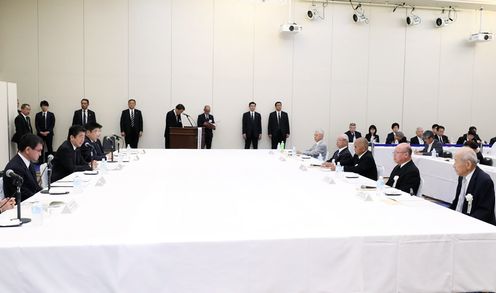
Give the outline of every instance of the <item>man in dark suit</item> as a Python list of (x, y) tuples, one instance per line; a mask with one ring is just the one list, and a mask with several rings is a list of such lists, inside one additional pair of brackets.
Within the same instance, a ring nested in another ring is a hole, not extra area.
[(204, 133), (206, 149), (211, 149), (212, 142), (213, 136), (213, 132), (216, 128), (214, 116), (210, 113), (211, 109), (209, 105), (205, 105), (204, 108), (204, 113), (198, 115), (197, 122), (197, 126), (200, 127), (204, 127), (205, 135)]
[(97, 164), (95, 160), (90, 163), (85, 161), (81, 154), (80, 148), (83, 144), (85, 139), (85, 129), (79, 125), (74, 125), (70, 127), (68, 134), (68, 139), (61, 144), (56, 153), (53, 161), (52, 182), (59, 180), (77, 171), (86, 171), (93, 170)]
[(458, 138), (457, 143), (458, 144), (464, 144), (468, 141), (473, 141), (478, 144), (480, 144), (482, 141), (476, 132), (478, 130), (474, 127), (476, 126), (471, 126), (468, 131), (469, 132)]
[(494, 210), (495, 206), (495, 197), (494, 184), (489, 175), (477, 167), (477, 158), (475, 152), (466, 146), (456, 152), (454, 159), (454, 167), (456, 172), (459, 177), (455, 198), (450, 207), (452, 209), (491, 224), (496, 225)]
[(73, 116), (72, 125), (79, 125), (83, 126), (88, 123), (92, 122), (96, 122), (96, 115), (93, 111), (88, 109), (89, 105), (89, 100), (85, 98), (84, 97), (81, 101), (81, 109), (75, 111)]
[(261, 120), (261, 116), (256, 110), (256, 102), (249, 102), (249, 111), (243, 114), (242, 123), (242, 131), (243, 137), (245, 141), (245, 149), (250, 149), (250, 146), (253, 145), (253, 149), (258, 149), (258, 142), (261, 138), (262, 130)]
[(47, 160), (48, 155), (53, 154), (53, 140), (54, 132), (53, 132), (55, 124), (55, 116), (52, 112), (48, 112), (49, 104), (46, 100), (40, 101), (40, 107), (42, 111), (37, 113), (35, 117), (35, 126), (37, 133), (37, 135), (41, 137), (45, 143), (46, 147), (44, 160)]
[[(18, 154), (12, 158), (5, 168), (5, 172), (10, 169), (23, 178), (23, 183), (21, 187), (21, 201), (25, 200), (41, 190), (41, 188), (38, 184), (35, 171), (34, 165), (32, 162), (38, 161), (43, 149), (43, 140), (39, 137), (33, 134), (25, 134), (18, 143)], [(16, 189), (15, 179), (7, 177), (4, 173), (3, 182), (3, 186), (5, 197), (15, 197)]]
[[(375, 161), (372, 154), (368, 149), (368, 141), (364, 138), (357, 138), (354, 143), (355, 154), (353, 158), (353, 165), (344, 166), (344, 171), (349, 172), (353, 172), (368, 178), (372, 180), (377, 180), (377, 169)], [(335, 171), (335, 164), (331, 165), (331, 170)]]
[(131, 148), (138, 148), (139, 139), (142, 135), (143, 131), (143, 120), (141, 111), (135, 108), (137, 102), (133, 99), (128, 100), (128, 109), (122, 111), (120, 120), (120, 124), (121, 136), (124, 137), (126, 145), (130, 145)]
[(387, 144), (400, 143), (395, 141), (395, 133), (399, 131), (399, 124), (395, 122), (391, 126), (392, 132), (387, 135), (385, 143)]
[(449, 144), (450, 142), (448, 136), (444, 135), (445, 129), (445, 127), (441, 125), (438, 125), (437, 127), (437, 131), (436, 140), (437, 140), (442, 144)]
[(19, 143), (21, 139), (24, 135), (29, 133), (32, 134), (33, 132), (31, 122), (29, 115), (31, 109), (29, 104), (22, 104), (21, 107), (21, 112), (15, 119), (15, 127), (16, 131), (12, 138), (12, 142), (19, 144)]
[(356, 131), (356, 123), (350, 123), (349, 126), (349, 130), (344, 133), (348, 136), (349, 143), (350, 142), (354, 142), (354, 141), (362, 136), (360, 132)]
[(421, 151), (417, 151), (416, 154), (424, 155), (428, 156), (432, 155), (432, 151), (435, 150), (438, 157), (441, 157), (443, 153), (443, 149), (442, 144), (438, 141), (434, 139), (434, 134), (432, 131), (428, 130), (426, 131), (425, 131), (423, 135), (423, 139), (425, 143), (424, 149)]
[(184, 105), (180, 104), (177, 104), (174, 110), (169, 111), (166, 115), (165, 129), (164, 133), (165, 141), (165, 147), (166, 149), (170, 148), (170, 128), (173, 127), (183, 127), (181, 116), (182, 113), (185, 109)]
[(424, 131), (422, 127), (417, 127), (416, 130), (416, 136), (411, 138), (410, 140), (410, 144), (413, 145), (422, 145), (424, 144), (423, 137), (423, 133)]
[(348, 136), (344, 134), (342, 134), (337, 137), (336, 144), (338, 150), (335, 151), (333, 155), (327, 162), (323, 163), (323, 167), (332, 168), (333, 163), (335, 165), (340, 164), (338, 165), (345, 166), (352, 166), (353, 164), (353, 157), (350, 152), (348, 148)]
[(386, 184), (387, 185), (403, 191), (412, 195), (416, 195), (418, 191), (420, 184), (421, 180), (419, 170), (415, 165), (411, 158), (412, 150), (410, 146), (406, 143), (401, 143), (395, 147), (393, 159), (397, 164), (391, 173), (389, 179)]
[(279, 142), (284, 142), (286, 145), (286, 140), (290, 134), (290, 130), (288, 114), (282, 110), (282, 103), (279, 101), (275, 103), (275, 112), (270, 113), (268, 123), (268, 134), (271, 139), (272, 145), (272, 149), (276, 149)]
[(83, 158), (86, 162), (99, 161), (106, 158), (101, 141), (100, 142), (101, 130), (102, 126), (97, 123), (89, 123), (85, 125), (86, 134), (85, 132), (85, 140), (81, 148), (81, 154)]

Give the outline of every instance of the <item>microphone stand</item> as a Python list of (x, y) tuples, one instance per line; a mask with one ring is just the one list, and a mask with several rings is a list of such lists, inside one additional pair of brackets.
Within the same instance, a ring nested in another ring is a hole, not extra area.
[(17, 213), (17, 218), (19, 221), (19, 223), (12, 226), (19, 226), (25, 223), (27, 223), (31, 222), (31, 219), (29, 218), (22, 218), (21, 215), (21, 187), (23, 183), (23, 180), (19, 180), (17, 179), (13, 181), (16, 186), (16, 193)]
[(190, 118), (190, 115), (184, 113), (188, 120), (192, 128), (193, 126), (194, 128), (194, 126)]

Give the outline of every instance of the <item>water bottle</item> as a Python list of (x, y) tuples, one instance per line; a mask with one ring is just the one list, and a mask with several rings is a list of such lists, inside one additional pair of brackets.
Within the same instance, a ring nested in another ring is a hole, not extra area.
[(284, 152), (285, 148), (285, 146), (284, 142), (281, 142), (281, 153)]
[(77, 173), (74, 177), (73, 184), (75, 193), (81, 193), (82, 191), (82, 180), (80, 175), (78, 174)]
[(431, 152), (431, 156), (433, 157), (437, 157), (437, 153), (435, 149), (434, 148)]
[(101, 162), (101, 166), (100, 164), (102, 172), (102, 173), (106, 173), (107, 171), (107, 166), (108, 168), (106, 158), (103, 158)]
[(280, 141), (277, 145), (277, 149), (276, 147), (277, 151), (279, 151), (281, 150), (281, 144)]
[(32, 203), (31, 212), (32, 210), (32, 217), (31, 215), (33, 225), (37, 226), (41, 226), (43, 223), (43, 205), (41, 202), (37, 201)]
[(320, 152), (317, 159), (320, 161), (323, 161), (323, 157), (321, 153)]
[(379, 176), (379, 177), (376, 183), (377, 193), (379, 195), (383, 195), (384, 193), (384, 188), (385, 184), (384, 180), (382, 176)]
[[(339, 161), (336, 166), (336, 171), (338, 174), (339, 176), (343, 171), (343, 167), (340, 163)], [(334, 159), (333, 160), (334, 162)]]
[[(293, 144), (292, 151), (292, 155), (295, 156), (296, 156), (296, 148)], [(495, 144), (496, 146), (496, 143)]]

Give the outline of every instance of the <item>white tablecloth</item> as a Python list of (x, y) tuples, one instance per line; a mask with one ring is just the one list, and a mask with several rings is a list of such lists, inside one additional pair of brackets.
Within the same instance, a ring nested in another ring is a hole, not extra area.
[[(374, 183), (366, 179), (338, 178), (335, 173), (308, 166), (309, 162), (286, 157), (267, 151), (221, 150), (148, 150), (139, 160), (128, 162), (122, 170), (109, 172), (103, 176), (106, 182), (103, 186), (91, 186), (98, 179), (94, 175), (83, 193), (60, 196), (37, 195), (28, 201), (43, 200), (75, 199), (79, 206), (72, 214), (54, 214), (45, 217), (43, 225), (26, 224), (22, 227), (1, 230), (0, 253), (3, 267), (0, 283), (0, 292), (251, 292), (435, 292), (496, 291), (496, 227), (415, 197), (405, 195), (390, 198), (375, 195), (375, 191), (366, 192), (373, 200), (365, 201), (356, 186)], [(10, 217), (13, 213), (3, 213), (0, 217)]]

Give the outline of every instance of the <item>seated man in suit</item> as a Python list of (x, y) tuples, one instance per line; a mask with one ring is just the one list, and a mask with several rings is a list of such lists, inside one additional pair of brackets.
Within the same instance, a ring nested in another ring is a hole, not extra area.
[(96, 115), (93, 111), (88, 109), (89, 105), (89, 101), (87, 98), (83, 98), (80, 103), (81, 103), (81, 109), (75, 111), (73, 116), (72, 125), (80, 125), (82, 126), (88, 123), (92, 122), (96, 122)]
[(445, 131), (445, 127), (441, 125), (438, 125), (437, 130), (436, 140), (437, 140), (442, 144), (449, 144), (450, 142), (448, 136), (447, 137), (444, 133)]
[(26, 134), (32, 134), (33, 132), (31, 122), (29, 115), (31, 109), (29, 104), (22, 104), (21, 107), (21, 111), (17, 117), (16, 117), (14, 122), (15, 124), (15, 133), (12, 138), (11, 141), (17, 143), (18, 145), (22, 137)]
[(435, 150), (437, 155), (437, 156), (441, 157), (443, 153), (443, 149), (442, 144), (438, 141), (434, 139), (434, 134), (432, 131), (426, 130), (423, 135), (423, 139), (425, 143), (424, 149), (421, 151), (417, 151), (414, 153), (421, 155), (425, 155), (429, 156), (432, 155), (432, 151)]
[(353, 157), (350, 152), (348, 148), (348, 136), (344, 134), (342, 134), (337, 137), (336, 141), (336, 145), (338, 149), (334, 153), (332, 157), (326, 162), (322, 164), (323, 167), (330, 168), (334, 165), (334, 168), (338, 163), (342, 166), (349, 166), (353, 165)]
[[(43, 140), (39, 137), (33, 134), (26, 134), (20, 139), (18, 146), (18, 154), (12, 158), (5, 168), (5, 172), (10, 169), (23, 178), (23, 183), (21, 187), (21, 201), (25, 200), (41, 190), (41, 188), (38, 184), (35, 171), (34, 165), (32, 162), (38, 161), (43, 149)], [(15, 197), (16, 189), (13, 179), (8, 177), (4, 173), (3, 182), (5, 197)]]
[(90, 162), (94, 160), (96, 161), (100, 161), (104, 158), (106, 158), (101, 141), (100, 142), (101, 130), (102, 126), (95, 122), (86, 124), (85, 129), (86, 129), (85, 140), (81, 148), (81, 154), (86, 162)]
[(496, 225), (495, 215), (494, 211), (495, 205), (495, 197), (494, 184), (489, 175), (480, 169), (477, 165), (477, 158), (475, 152), (466, 146), (456, 152), (454, 159), (454, 167), (456, 172), (459, 177), (455, 198), (450, 207), (452, 209), (491, 224)]
[(482, 153), (478, 144), (473, 141), (469, 141), (465, 143), (464, 146), (470, 147), (475, 152), (479, 163), (483, 161), (484, 159), (484, 157)]
[[(368, 149), (368, 141), (364, 138), (358, 138), (354, 143), (355, 154), (353, 158), (353, 165), (349, 166), (344, 166), (344, 171), (349, 172), (353, 172), (368, 178), (372, 180), (377, 180), (377, 169), (375, 161), (372, 154)], [(331, 170), (335, 171), (335, 167), (331, 166)]]
[(361, 137), (362, 136), (360, 132), (356, 131), (356, 123), (350, 123), (349, 126), (349, 130), (344, 133), (348, 136), (348, 141), (350, 142), (354, 142), (355, 140), (356, 139)]
[(327, 155), (327, 146), (323, 140), (324, 136), (324, 131), (322, 130), (316, 130), (314, 133), (314, 139), (316, 143), (309, 149), (306, 150), (302, 152), (298, 151), (297, 154), (301, 154), (317, 158), (318, 158), (320, 154), (324, 160), (325, 159)]
[(177, 104), (175, 108), (167, 113), (166, 115), (165, 128), (164, 134), (165, 142), (165, 147), (166, 149), (170, 148), (170, 128), (173, 127), (183, 127), (181, 116), (182, 113), (185, 109), (184, 105), (180, 104)]
[(390, 186), (397, 189), (401, 190), (412, 195), (416, 195), (421, 181), (420, 174), (418, 169), (415, 165), (411, 158), (412, 150), (410, 146), (406, 143), (401, 143), (395, 147), (393, 159), (397, 165), (395, 167), (392, 171), (386, 185)]
[(387, 144), (391, 144), (395, 143), (396, 144), (400, 142), (395, 141), (395, 133), (399, 131), (399, 124), (395, 122), (391, 126), (392, 132), (387, 135), (385, 143)]
[(397, 144), (406, 143), (408, 142), (403, 132), (402, 131), (398, 131), (394, 133), (394, 143)]
[(422, 127), (417, 127), (416, 130), (416, 136), (411, 138), (410, 140), (410, 144), (413, 145), (422, 145), (424, 144), (423, 137), (423, 133), (424, 131)]
[(74, 125), (70, 127), (67, 140), (61, 144), (56, 153), (53, 161), (52, 182), (59, 180), (77, 171), (87, 171), (95, 169), (97, 165), (96, 160), (89, 163), (85, 161), (81, 154), (80, 148), (83, 144), (85, 139), (85, 129), (79, 125)]
[(482, 141), (478, 135), (477, 134), (477, 129), (475, 126), (471, 126), (468, 131), (467, 133), (460, 137), (458, 139), (456, 144), (464, 144), (468, 141), (472, 141), (472, 140), (478, 144), (480, 144)]

